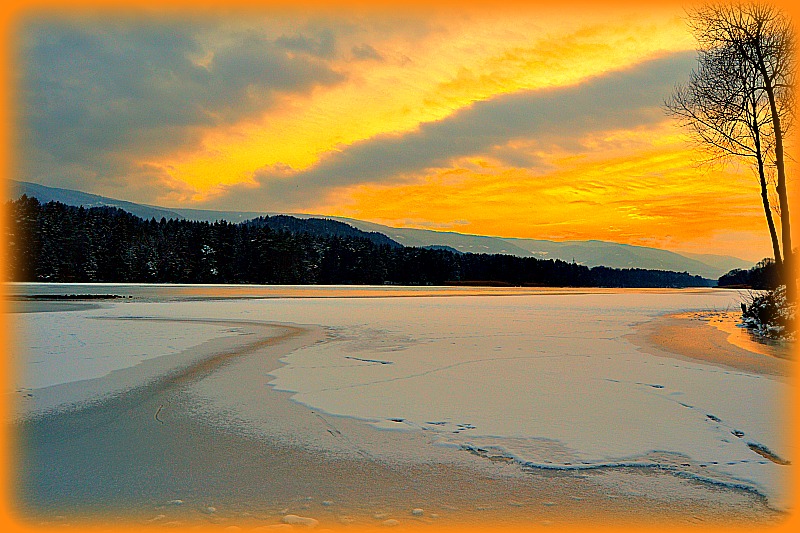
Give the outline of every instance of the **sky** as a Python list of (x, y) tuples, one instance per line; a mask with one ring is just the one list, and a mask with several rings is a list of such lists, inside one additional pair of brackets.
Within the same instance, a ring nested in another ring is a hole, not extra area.
[(343, 6), (337, 9), (314, 6), (217, 11), (36, 13), (20, 19), (16, 35), (16, 179), (160, 206), (345, 216), (390, 225), (499, 236), (559, 240), (597, 239), (683, 251), (734, 255), (755, 261), (771, 254), (756, 176), (747, 164), (708, 164), (708, 157), (662, 109), (675, 86), (686, 81), (696, 61), (695, 42), (687, 26), (686, 4), (500, 4), (423, 8)]

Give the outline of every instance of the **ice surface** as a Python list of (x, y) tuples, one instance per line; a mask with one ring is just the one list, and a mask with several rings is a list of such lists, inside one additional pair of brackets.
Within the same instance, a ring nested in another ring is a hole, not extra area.
[[(787, 467), (767, 461), (747, 447), (748, 441), (758, 442), (790, 461), (793, 455), (787, 413), (789, 385), (763, 376), (644, 354), (623, 338), (632, 326), (664, 312), (736, 308), (737, 294), (712, 291), (701, 295), (676, 291), (670, 294), (637, 293), (384, 300), (346, 300), (331, 310), (314, 302), (285, 302), (280, 305), (282, 319), (326, 324), (338, 327), (334, 341), (299, 351), (285, 358), (287, 365), (274, 372), (276, 389), (294, 391), (294, 400), (325, 412), (364, 419), (383, 429), (424, 429), (441, 433), (441, 444), (494, 446), (512, 458), (533, 465), (575, 464), (602, 465), (629, 464), (653, 451), (682, 455), (699, 468), (696, 478), (715, 478), (711, 471), (724, 473), (767, 494), (775, 506), (788, 506), (784, 486), (788, 477)], [(556, 440), (572, 453), (559, 461), (541, 452), (536, 439)], [(392, 364), (371, 364), (370, 358)], [(741, 439), (732, 431), (745, 432)]]
[[(790, 387), (785, 381), (714, 366), (645, 354), (624, 338), (634, 326), (663, 313), (737, 309), (740, 301), (737, 292), (717, 290), (683, 291), (590, 290), (542, 291), (538, 294), (443, 297), (417, 292), (414, 297), (373, 297), (383, 293), (375, 287), (368, 298), (303, 297), (236, 300), (112, 303), (104, 310), (17, 316), (32, 333), (29, 357), (35, 359), (47, 352), (78, 364), (56, 374), (71, 379), (107, 371), (96, 354), (122, 346), (120, 360), (153, 357), (206, 336), (222, 335), (225, 328), (201, 326), (196, 330), (149, 322), (103, 320), (113, 329), (94, 333), (97, 316), (156, 316), (178, 319), (196, 318), (315, 324), (329, 328), (330, 339), (284, 356), (285, 365), (273, 372), (272, 387), (293, 393), (293, 399), (323, 413), (363, 419), (381, 430), (428, 431), (434, 443), (500, 460), (517, 461), (532, 467), (573, 469), (620, 465), (681, 467), (683, 475), (758, 489), (778, 508), (789, 507), (787, 488), (790, 466), (777, 465), (754, 452), (747, 444), (762, 445), (784, 459), (795, 460), (787, 416)], [(54, 379), (50, 373), (33, 375), (31, 383), (45, 384)], [(259, 406), (243, 406), (238, 418), (247, 422), (249, 410), (257, 411)], [(127, 338), (142, 342), (129, 347)]]
[[(183, 323), (178, 327), (173, 322), (108, 319), (119, 315), (106, 308), (83, 311), (27, 313), (23, 315), (9, 315), (19, 338), (15, 342), (21, 348), (15, 356), (16, 371), (15, 384), (17, 389), (38, 389), (55, 385), (102, 377), (116, 370), (132, 367), (146, 360), (180, 352), (214, 338), (238, 334), (235, 328), (221, 324)], [(127, 318), (144, 315), (121, 315)]]

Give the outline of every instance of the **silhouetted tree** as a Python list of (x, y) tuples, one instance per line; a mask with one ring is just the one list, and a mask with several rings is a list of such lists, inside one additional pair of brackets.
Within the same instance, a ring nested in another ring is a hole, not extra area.
[[(791, 234), (784, 159), (784, 138), (795, 112), (792, 90), (795, 74), (793, 29), (788, 18), (772, 6), (755, 3), (751, 4), (713, 5), (700, 8), (691, 13), (690, 24), (699, 43), (698, 64), (686, 85), (677, 88), (666, 104), (667, 111), (678, 118), (706, 146), (716, 155), (753, 158), (761, 187), (761, 197), (769, 229), (776, 264), (789, 263), (792, 255)], [(770, 205), (768, 189), (768, 165), (775, 170), (778, 206)], [(795, 285), (794, 277), (790, 264), (782, 270), (790, 295), (794, 295)], [(780, 217), (783, 254), (780, 248), (772, 214), (776, 206)]]

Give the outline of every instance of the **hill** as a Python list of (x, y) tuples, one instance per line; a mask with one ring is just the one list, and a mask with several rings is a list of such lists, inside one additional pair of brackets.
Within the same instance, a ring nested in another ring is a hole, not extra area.
[[(655, 248), (595, 240), (558, 242), (546, 240), (507, 238), (408, 228), (396, 228), (375, 223), (342, 217), (323, 217), (307, 214), (288, 213), (296, 219), (334, 220), (364, 232), (362, 236), (380, 244), (384, 235), (395, 244), (418, 247), (440, 247), (465, 253), (501, 254), (544, 259), (557, 259), (567, 262), (573, 262), (590, 267), (632, 268), (666, 270), (689, 273), (714, 280), (731, 270), (751, 268), (752, 263), (736, 257), (720, 255), (679, 253)], [(236, 223), (254, 219), (258, 217), (280, 215), (268, 212), (243, 212), (159, 207), (118, 200), (72, 190), (44, 186), (27, 182), (9, 181), (12, 200), (24, 194), (38, 199), (42, 202), (57, 201), (70, 205), (89, 207), (107, 206), (120, 208), (144, 219), (159, 218), (213, 222), (220, 220)], [(309, 226), (309, 231), (318, 231)]]
[[(368, 238), (361, 237), (351, 228), (353, 235), (328, 235), (326, 220), (321, 235), (286, 229), (286, 225), (303, 229), (309, 221), (280, 216), (259, 218), (234, 224), (226, 221), (211, 222), (170, 219), (143, 219), (118, 208), (103, 206), (86, 209), (57, 202), (40, 203), (37, 199), (24, 196), (8, 203), (10, 224), (4, 228), (12, 281), (32, 282), (181, 283), (337, 284), (464, 285), (578, 287), (693, 287), (714, 285), (715, 281), (687, 274), (661, 270), (593, 268), (551, 259), (524, 258), (506, 254), (478, 254), (377, 243)], [(333, 221), (334, 227), (350, 227)], [(278, 229), (270, 227), (274, 219)]]

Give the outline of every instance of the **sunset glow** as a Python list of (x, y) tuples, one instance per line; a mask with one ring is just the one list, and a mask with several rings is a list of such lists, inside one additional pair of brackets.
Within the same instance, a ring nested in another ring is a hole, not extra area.
[(665, 115), (660, 105), (693, 68), (695, 44), (679, 3), (656, 6), (558, 9), (544, 6), (418, 10), (265, 11), (257, 16), (124, 19), (31, 19), (22, 27), (19, 51), (24, 98), (20, 179), (138, 202), (167, 206), (345, 216), (392, 225), (490, 235), (544, 239), (598, 239), (694, 252), (721, 253), (757, 260), (771, 253), (755, 177), (746, 165), (699, 165), (705, 157)]

